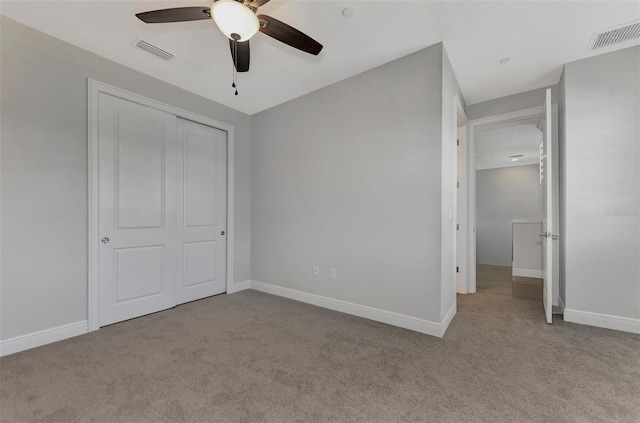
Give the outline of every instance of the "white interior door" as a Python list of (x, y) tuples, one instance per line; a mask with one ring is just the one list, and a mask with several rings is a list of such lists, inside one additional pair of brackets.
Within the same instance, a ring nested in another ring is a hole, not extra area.
[(554, 153), (552, 131), (552, 124), (551, 89), (546, 90), (544, 109), (542, 122), (543, 128), (543, 146), (542, 150), (543, 160), (541, 160), (542, 170), (542, 180), (544, 196), (544, 210), (543, 231), (541, 235), (543, 239), (543, 302), (547, 323), (552, 324), (552, 311), (553, 295), (554, 244), (553, 239), (558, 237), (553, 231), (557, 230), (554, 226), (554, 196), (553, 181), (556, 176), (554, 173)]
[(227, 132), (180, 118), (177, 123), (178, 133), (178, 162), (177, 166), (178, 204), (178, 214), (177, 243), (178, 247), (176, 303), (179, 304), (226, 292), (226, 258), (227, 162)]
[(102, 326), (175, 306), (176, 246), (176, 116), (105, 94), (99, 94), (98, 135), (99, 199), (98, 214), (100, 244), (99, 255), (99, 321)]

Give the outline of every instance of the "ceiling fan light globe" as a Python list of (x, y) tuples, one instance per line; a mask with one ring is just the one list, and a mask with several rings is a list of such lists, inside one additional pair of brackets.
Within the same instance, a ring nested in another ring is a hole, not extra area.
[(258, 19), (254, 12), (242, 4), (234, 0), (217, 0), (211, 8), (211, 15), (216, 24), (223, 34), (225, 34), (228, 38), (233, 39), (232, 34), (236, 34), (240, 36), (239, 41), (247, 41), (259, 30), (260, 24)]

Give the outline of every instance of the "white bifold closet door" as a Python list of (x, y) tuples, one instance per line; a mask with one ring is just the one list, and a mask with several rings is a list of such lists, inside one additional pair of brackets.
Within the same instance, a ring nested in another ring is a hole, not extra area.
[(224, 233), (226, 229), (226, 132), (184, 120), (165, 112), (105, 94), (100, 94), (98, 119), (99, 207), (100, 250), (98, 254), (100, 307), (99, 314), (100, 326), (106, 325), (173, 307), (178, 304), (221, 293), (226, 290), (226, 245)]

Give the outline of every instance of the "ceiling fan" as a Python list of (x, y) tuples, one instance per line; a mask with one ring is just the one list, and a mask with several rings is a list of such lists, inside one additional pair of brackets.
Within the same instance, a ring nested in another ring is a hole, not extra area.
[(213, 19), (219, 28), (229, 39), (232, 58), (237, 72), (245, 72), (249, 70), (250, 53), (249, 39), (259, 31), (288, 45), (313, 55), (318, 55), (323, 47), (320, 43), (296, 29), (276, 19), (266, 15), (256, 14), (258, 8), (266, 4), (270, 0), (214, 0), (213, 6), (209, 7), (201, 6), (173, 8), (150, 11), (136, 14), (139, 19), (146, 23), (161, 23), (178, 22)]

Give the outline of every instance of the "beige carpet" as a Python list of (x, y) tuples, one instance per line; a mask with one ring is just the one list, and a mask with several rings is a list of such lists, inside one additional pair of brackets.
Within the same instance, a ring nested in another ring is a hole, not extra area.
[(555, 318), (553, 326), (545, 324), (541, 304), (495, 295), (476, 294), (458, 297), (458, 312), (444, 340), (253, 291), (246, 291), (232, 295), (221, 295), (101, 329), (93, 333), (1, 358), (0, 421), (7, 422), (363, 422), (640, 422), (640, 336), (567, 323)]

